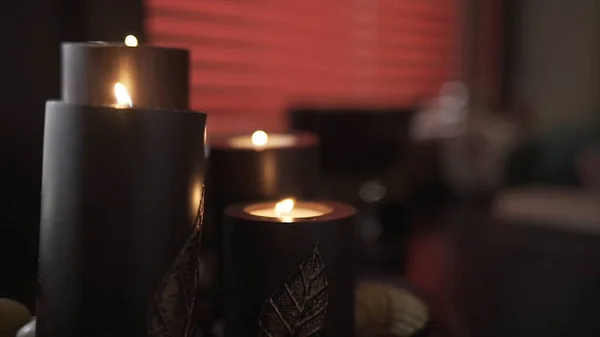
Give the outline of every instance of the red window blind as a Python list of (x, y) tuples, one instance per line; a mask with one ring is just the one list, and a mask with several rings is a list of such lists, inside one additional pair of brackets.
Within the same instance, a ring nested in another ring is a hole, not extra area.
[(209, 113), (209, 131), (215, 133), (257, 129), (278, 130), (283, 128), (284, 112), (291, 105), (305, 103), (332, 105), (411, 106), (424, 97), (435, 93), (443, 82), (456, 77), (459, 69), (460, 39), (462, 24), (460, 18), (460, 0), (177, 0), (146, 0), (146, 28), (150, 42), (157, 45), (189, 48), (192, 55), (192, 107)]

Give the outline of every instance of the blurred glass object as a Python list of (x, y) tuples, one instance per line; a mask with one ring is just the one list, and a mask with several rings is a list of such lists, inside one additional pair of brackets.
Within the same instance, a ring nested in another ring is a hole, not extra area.
[(459, 194), (490, 192), (499, 188), (504, 185), (504, 178), (508, 159), (519, 140), (518, 125), (500, 114), (481, 110), (476, 113), (472, 112), (464, 122), (462, 130), (452, 138), (447, 139), (443, 144), (442, 161), (444, 177), (449, 187)]
[(465, 108), (469, 100), (469, 91), (467, 87), (462, 82), (456, 81), (450, 81), (452, 82), (447, 82), (440, 87), (439, 94), (439, 99), (444, 107), (448, 109), (459, 110)]
[(361, 187), (359, 191), (359, 195), (362, 200), (368, 203), (374, 203), (384, 198), (386, 193), (386, 186), (382, 182), (378, 181), (366, 181)]
[(439, 140), (442, 147), (442, 167), (444, 178), (449, 187), (460, 194), (495, 190), (503, 184), (503, 178), (507, 158), (519, 138), (519, 125), (501, 114), (484, 110), (473, 111), (469, 106), (470, 91), (463, 83), (452, 81), (442, 85), (437, 96), (429, 101), (423, 109), (416, 114), (411, 126), (411, 137), (416, 141)]
[(469, 99), (469, 91), (463, 83), (454, 81), (448, 82), (441, 86), (437, 96), (425, 103), (425, 106), (416, 114), (411, 123), (410, 132), (412, 138), (417, 141), (421, 141), (431, 139), (442, 139), (456, 136), (462, 132), (468, 112), (467, 107)]

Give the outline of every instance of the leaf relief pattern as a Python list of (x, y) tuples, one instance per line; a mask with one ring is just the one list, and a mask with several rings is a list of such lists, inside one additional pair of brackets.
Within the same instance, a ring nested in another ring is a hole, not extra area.
[(316, 245), (311, 254), (287, 280), (284, 284), (277, 289), (264, 303), (259, 318), (259, 337), (315, 337), (324, 328), (326, 317), (326, 309), (328, 300), (327, 293), (328, 284), (323, 261)]
[(196, 323), (193, 318), (196, 295), (198, 290), (199, 276), (201, 231), (204, 209), (204, 189), (195, 222), (193, 232), (160, 284), (156, 292), (148, 314), (148, 337), (189, 337), (194, 336)]

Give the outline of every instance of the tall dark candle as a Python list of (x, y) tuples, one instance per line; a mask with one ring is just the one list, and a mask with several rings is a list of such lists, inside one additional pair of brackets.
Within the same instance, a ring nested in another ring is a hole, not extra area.
[(292, 134), (271, 134), (264, 146), (257, 146), (252, 144), (250, 135), (223, 137), (211, 139), (210, 158), (210, 183), (214, 185), (215, 201), (219, 202), (224, 207), (237, 202), (275, 199), (291, 196), (307, 198), (314, 197), (316, 193), (319, 168), (318, 163), (318, 138), (311, 133), (294, 133)]
[(92, 105), (110, 105), (114, 103), (113, 85), (117, 82), (123, 83), (128, 89), (136, 105), (142, 107), (172, 109), (187, 109), (189, 105), (189, 54), (188, 50), (141, 45), (134, 47), (129, 47), (123, 44), (91, 43), (64, 43), (62, 47), (62, 98), (65, 102)]
[(225, 293), (225, 337), (276, 336), (310, 336), (317, 335), (327, 337), (354, 336), (354, 217), (355, 211), (351, 206), (334, 202), (298, 202), (292, 212), (284, 212), (282, 216), (272, 214), (275, 202), (231, 206), (226, 210), (224, 263)]
[(203, 237), (203, 259), (213, 268), (207, 268), (216, 274), (211, 276), (214, 284), (212, 317), (203, 317), (202, 320), (210, 320), (221, 315), (220, 291), (222, 286), (222, 242), (223, 238), (222, 227), (223, 212), (226, 207), (235, 203), (246, 201), (271, 200), (287, 197), (310, 198), (315, 197), (318, 186), (319, 163), (318, 158), (318, 138), (310, 133), (293, 133), (291, 134), (269, 134), (265, 145), (254, 145), (251, 140), (251, 134), (215, 137), (210, 140), (209, 168), (207, 175), (207, 219)]
[(232, 204), (246, 201), (273, 200), (291, 196), (299, 198), (314, 198), (317, 191), (319, 167), (318, 154), (318, 138), (310, 133), (294, 133), (292, 134), (271, 134), (266, 143), (261, 146), (253, 145), (250, 134), (245, 135), (216, 137), (210, 140), (209, 167), (207, 177), (207, 212), (208, 218), (205, 236), (208, 250), (214, 250), (220, 255), (222, 238), (221, 222), (224, 209)]
[(198, 112), (139, 108), (96, 107), (48, 101), (46, 108), (43, 156), (41, 229), (39, 269), (40, 280), (37, 335), (41, 337), (121, 336), (140, 337), (189, 337), (195, 325), (191, 317), (197, 285), (199, 239), (204, 167), (204, 133), (206, 116)]
[(318, 139), (315, 135), (308, 133), (293, 133), (291, 134), (272, 134), (266, 139), (267, 143), (259, 146), (253, 144), (250, 134), (244, 135), (215, 137), (210, 140), (209, 168), (207, 176), (207, 214), (209, 218), (206, 229), (205, 236), (208, 250), (216, 249), (220, 255), (222, 238), (221, 222), (224, 209), (228, 206), (239, 202), (263, 200), (274, 200), (287, 197), (308, 198), (315, 198), (318, 187), (319, 164), (318, 155)]

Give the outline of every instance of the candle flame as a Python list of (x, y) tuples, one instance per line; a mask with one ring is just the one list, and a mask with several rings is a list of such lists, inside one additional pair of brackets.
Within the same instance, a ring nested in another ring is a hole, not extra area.
[(133, 35), (127, 35), (125, 38), (124, 42), (126, 46), (131, 47), (136, 47), (138, 46), (138, 42), (137, 38)]
[(295, 205), (295, 200), (292, 198), (287, 198), (283, 200), (282, 200), (275, 205), (275, 210), (276, 214), (280, 216), (283, 214), (288, 213), (292, 211)]
[(258, 146), (265, 146), (268, 141), (268, 134), (262, 130), (258, 130), (253, 133), (251, 138), (253, 145)]
[(117, 102), (117, 107), (120, 108), (132, 107), (133, 103), (131, 98), (126, 87), (121, 83), (117, 82), (114, 87), (114, 91)]

